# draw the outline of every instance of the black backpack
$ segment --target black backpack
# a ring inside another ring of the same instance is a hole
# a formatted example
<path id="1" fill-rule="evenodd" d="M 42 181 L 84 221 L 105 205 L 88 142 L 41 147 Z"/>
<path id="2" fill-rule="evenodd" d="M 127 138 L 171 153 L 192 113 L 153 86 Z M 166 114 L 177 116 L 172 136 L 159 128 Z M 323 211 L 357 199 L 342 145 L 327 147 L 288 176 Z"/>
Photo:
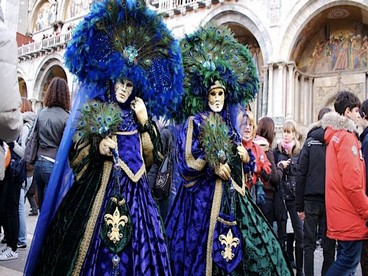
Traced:
<path id="1" fill-rule="evenodd" d="M 10 179 L 12 183 L 18 183 L 22 184 L 26 179 L 27 176 L 26 171 L 26 165 L 24 160 L 17 154 L 15 152 L 13 149 L 10 149 L 11 157 L 9 168 Z"/>

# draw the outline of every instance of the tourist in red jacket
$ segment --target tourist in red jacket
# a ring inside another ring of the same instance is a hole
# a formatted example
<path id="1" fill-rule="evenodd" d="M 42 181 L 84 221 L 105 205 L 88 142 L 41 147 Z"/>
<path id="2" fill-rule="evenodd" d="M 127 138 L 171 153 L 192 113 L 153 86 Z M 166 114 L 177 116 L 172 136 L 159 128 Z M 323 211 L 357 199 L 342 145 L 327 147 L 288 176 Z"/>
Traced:
<path id="1" fill-rule="evenodd" d="M 268 159 L 262 147 L 253 141 L 256 135 L 256 123 L 253 115 L 251 111 L 246 112 L 248 118 L 242 138 L 242 143 L 244 147 L 251 150 L 255 158 L 255 162 L 256 166 L 255 171 L 251 180 L 246 184 L 251 192 L 252 196 L 258 205 L 261 206 L 265 203 L 265 195 L 263 189 L 263 184 L 268 183 L 270 179 L 271 169 L 271 164 Z M 262 194 L 260 196 L 260 188 Z"/>
<path id="2" fill-rule="evenodd" d="M 322 120 L 323 127 L 326 128 L 325 134 L 326 150 L 326 202 L 327 224 L 327 237 L 338 240 L 337 258 L 328 271 L 326 275 L 350 275 L 354 273 L 359 263 L 362 246 L 362 240 L 368 240 L 368 228 L 365 223 L 368 219 L 368 198 L 365 193 L 366 186 L 365 179 L 365 166 L 361 151 L 361 147 L 357 137 L 357 128 L 356 123 L 360 117 L 359 110 L 361 104 L 359 98 L 351 92 L 343 91 L 337 95 L 334 103 L 334 107 L 337 113 L 333 112 L 326 114 Z"/>

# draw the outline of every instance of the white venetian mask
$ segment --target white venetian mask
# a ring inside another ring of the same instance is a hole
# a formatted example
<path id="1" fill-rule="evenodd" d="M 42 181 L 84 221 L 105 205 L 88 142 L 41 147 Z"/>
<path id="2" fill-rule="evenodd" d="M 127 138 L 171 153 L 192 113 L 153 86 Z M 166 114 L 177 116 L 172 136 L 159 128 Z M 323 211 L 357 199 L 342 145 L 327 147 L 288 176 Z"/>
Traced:
<path id="1" fill-rule="evenodd" d="M 125 103 L 131 94 L 133 90 L 133 83 L 130 81 L 126 79 L 125 79 L 120 82 L 117 82 L 115 85 L 115 94 L 116 98 L 119 103 Z"/>
<path id="2" fill-rule="evenodd" d="M 225 92 L 223 88 L 221 87 L 218 87 L 211 89 L 208 94 L 208 102 L 210 109 L 214 112 L 219 112 L 223 109 L 225 100 Z"/>

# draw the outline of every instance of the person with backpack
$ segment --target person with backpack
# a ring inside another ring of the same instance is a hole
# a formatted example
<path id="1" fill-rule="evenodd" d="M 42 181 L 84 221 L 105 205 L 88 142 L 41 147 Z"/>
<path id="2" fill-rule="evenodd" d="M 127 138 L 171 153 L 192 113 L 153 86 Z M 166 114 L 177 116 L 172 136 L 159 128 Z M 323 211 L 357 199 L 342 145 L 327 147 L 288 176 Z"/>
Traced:
<path id="1" fill-rule="evenodd" d="M 327 226 L 326 221 L 325 196 L 325 170 L 326 148 L 324 141 L 324 130 L 321 126 L 321 120 L 324 115 L 332 110 L 324 106 L 320 111 L 318 115 L 318 122 L 311 126 L 300 154 L 297 168 L 296 183 L 296 210 L 301 220 L 304 221 L 304 272 L 305 276 L 314 276 L 314 252 L 316 248 L 316 244 L 318 235 L 318 229 L 322 230 L 323 262 L 321 275 L 325 275 L 330 265 L 333 263 L 335 254 L 335 241 L 330 239 L 326 235 Z"/>
<path id="2" fill-rule="evenodd" d="M 26 180 L 21 187 L 19 205 L 19 227 L 18 244 L 18 248 L 26 248 L 27 244 L 27 232 L 25 212 L 25 196 L 27 192 L 31 185 L 33 177 L 33 166 L 29 164 L 26 164 Z M 22 97 L 22 102 L 21 111 L 23 118 L 23 127 L 18 140 L 15 144 L 14 150 L 20 153 L 23 156 L 27 138 L 31 130 L 36 116 L 36 112 L 33 112 L 31 103 L 29 99 Z"/>

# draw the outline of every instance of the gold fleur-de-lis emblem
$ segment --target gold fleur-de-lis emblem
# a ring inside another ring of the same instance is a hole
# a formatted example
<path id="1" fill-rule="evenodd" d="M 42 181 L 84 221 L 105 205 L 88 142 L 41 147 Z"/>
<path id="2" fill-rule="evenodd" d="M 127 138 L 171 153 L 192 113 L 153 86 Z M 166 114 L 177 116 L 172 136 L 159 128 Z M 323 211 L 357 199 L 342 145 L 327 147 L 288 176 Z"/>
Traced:
<path id="1" fill-rule="evenodd" d="M 123 238 L 123 234 L 119 231 L 119 226 L 120 226 L 124 227 L 125 225 L 128 221 L 128 217 L 124 215 L 125 216 L 120 216 L 120 213 L 117 206 L 115 210 L 113 213 L 113 215 L 109 214 L 105 214 L 104 218 L 106 225 L 111 226 L 111 229 L 108 231 L 107 236 L 113 243 L 115 243 L 119 241 Z"/>
<path id="2" fill-rule="evenodd" d="M 233 233 L 232 232 L 230 228 L 226 236 L 223 234 L 219 236 L 219 240 L 221 244 L 221 245 L 225 245 L 224 251 L 221 251 L 221 254 L 224 259 L 228 262 L 232 260 L 233 259 L 235 255 L 232 251 L 232 249 L 237 247 L 240 242 L 239 238 L 235 237 L 233 237 Z"/>

